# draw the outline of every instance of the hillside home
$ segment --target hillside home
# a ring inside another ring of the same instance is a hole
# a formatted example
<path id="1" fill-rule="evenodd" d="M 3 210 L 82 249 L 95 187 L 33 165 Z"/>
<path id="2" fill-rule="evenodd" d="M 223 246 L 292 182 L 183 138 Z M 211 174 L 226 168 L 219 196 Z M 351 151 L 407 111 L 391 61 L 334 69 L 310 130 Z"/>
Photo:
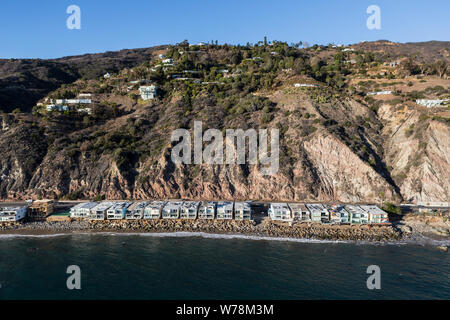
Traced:
<path id="1" fill-rule="evenodd" d="M 92 97 L 92 94 L 90 93 L 80 93 L 79 95 L 78 93 L 78 98 L 87 98 Z"/>
<path id="2" fill-rule="evenodd" d="M 319 87 L 319 85 L 315 84 L 298 83 L 294 83 L 294 87 Z"/>
<path id="3" fill-rule="evenodd" d="M 144 212 L 143 218 L 146 219 L 159 219 L 161 216 L 161 212 L 166 203 L 166 201 L 153 201 L 145 207 Z"/>
<path id="4" fill-rule="evenodd" d="M 392 91 L 381 91 L 377 92 L 368 92 L 367 95 L 387 95 L 392 94 Z"/>
<path id="5" fill-rule="evenodd" d="M 166 65 L 168 64 L 172 64 L 174 60 L 170 58 L 162 60 L 162 63 Z"/>
<path id="6" fill-rule="evenodd" d="M 329 213 L 327 209 L 321 204 L 306 204 L 306 206 L 310 212 L 311 216 L 311 221 L 313 222 L 317 222 L 328 223 L 329 221 Z"/>
<path id="7" fill-rule="evenodd" d="M 234 211 L 235 219 L 238 220 L 251 220 L 252 216 L 250 203 L 246 202 L 235 202 L 234 207 Z"/>
<path id="8" fill-rule="evenodd" d="M 164 219 L 178 219 L 180 216 L 180 212 L 182 204 L 182 202 L 180 201 L 168 201 L 163 207 L 161 213 L 161 217 Z"/>
<path id="9" fill-rule="evenodd" d="M 69 110 L 68 106 L 64 105 L 59 105 L 49 104 L 51 105 L 46 105 L 46 111 L 50 112 L 53 111 L 57 111 L 62 112 L 67 111 Z"/>
<path id="10" fill-rule="evenodd" d="M 369 216 L 368 212 L 364 211 L 360 206 L 356 205 L 345 205 L 345 209 L 350 213 L 350 223 L 355 224 L 365 224 L 369 223 Z"/>
<path id="11" fill-rule="evenodd" d="M 129 202 L 115 202 L 107 211 L 107 219 L 110 220 L 121 219 L 125 219 L 125 214 L 126 216 L 127 208 L 133 203 Z"/>
<path id="12" fill-rule="evenodd" d="M 296 203 L 288 203 L 289 207 L 291 210 L 293 219 L 297 221 L 309 221 L 311 220 L 310 213 L 308 209 L 305 205 L 306 204 Z"/>
<path id="13" fill-rule="evenodd" d="M 25 218 L 27 214 L 28 207 L 24 206 L 19 206 L 21 207 L 0 207 L 0 222 L 12 222 L 19 221 Z"/>
<path id="14" fill-rule="evenodd" d="M 142 219 L 144 215 L 144 210 L 146 206 L 147 206 L 149 202 L 147 201 L 143 201 L 139 202 L 135 202 L 128 207 L 125 214 L 125 219 Z"/>
<path id="15" fill-rule="evenodd" d="M 91 104 L 92 102 L 92 100 L 90 99 L 57 99 L 56 102 L 58 104 L 65 104 L 63 103 L 70 104 Z"/>
<path id="16" fill-rule="evenodd" d="M 154 99 L 156 96 L 157 92 L 157 88 L 155 85 L 151 85 L 149 86 L 143 86 L 139 87 L 140 94 L 142 99 L 145 100 Z"/>
<path id="17" fill-rule="evenodd" d="M 200 203 L 201 202 L 195 201 L 183 201 L 183 202 L 180 209 L 180 218 L 183 219 L 195 219 L 197 218 L 198 210 Z"/>
<path id="18" fill-rule="evenodd" d="M 105 220 L 106 216 L 106 213 L 109 208 L 115 204 L 112 202 L 104 201 L 106 202 L 101 202 L 94 207 L 90 209 L 89 219 L 92 220 Z"/>
<path id="19" fill-rule="evenodd" d="M 111 74 L 109 73 L 107 73 L 103 75 L 104 80 L 105 79 L 107 79 L 111 78 Z"/>
<path id="20" fill-rule="evenodd" d="M 291 211 L 287 203 L 270 203 L 269 209 L 268 212 L 270 219 L 276 221 L 292 221 L 292 216 Z"/>
<path id="21" fill-rule="evenodd" d="M 435 107 L 439 107 L 445 102 L 449 101 L 450 99 L 440 100 L 439 99 L 433 100 L 423 99 L 419 99 L 415 101 L 417 102 L 416 103 L 420 105 L 424 106 L 428 108 Z"/>
<path id="22" fill-rule="evenodd" d="M 199 219 L 213 219 L 215 218 L 216 206 L 216 202 L 209 201 L 205 201 L 201 203 L 199 207 L 198 216 Z"/>
<path id="23" fill-rule="evenodd" d="M 370 223 L 389 223 L 388 214 L 377 206 L 373 205 L 360 205 L 361 208 L 365 211 L 369 213 L 369 219 Z"/>
<path id="24" fill-rule="evenodd" d="M 217 203 L 216 210 L 217 214 L 216 218 L 219 219 L 233 219 L 233 210 L 234 204 L 233 202 L 225 201 L 220 201 Z"/>
<path id="25" fill-rule="evenodd" d="M 76 205 L 70 209 L 70 216 L 74 218 L 85 218 L 89 216 L 90 214 L 90 210 L 99 204 L 96 202 L 83 202 L 85 203 L 80 203 Z"/>

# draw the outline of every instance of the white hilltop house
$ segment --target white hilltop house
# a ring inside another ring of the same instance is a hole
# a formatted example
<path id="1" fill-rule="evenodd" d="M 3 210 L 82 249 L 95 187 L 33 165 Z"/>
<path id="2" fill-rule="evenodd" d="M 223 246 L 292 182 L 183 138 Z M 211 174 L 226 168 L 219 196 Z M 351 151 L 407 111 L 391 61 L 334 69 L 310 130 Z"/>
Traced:
<path id="1" fill-rule="evenodd" d="M 416 100 L 417 105 L 418 104 L 424 106 L 428 108 L 435 107 L 441 107 L 444 102 L 450 101 L 450 99 L 445 99 L 441 100 L 437 99 L 433 100 L 423 99 L 420 99 Z"/>
<path id="2" fill-rule="evenodd" d="M 104 80 L 105 79 L 107 79 L 111 78 L 111 74 L 109 73 L 107 73 L 103 75 Z"/>
<path id="3" fill-rule="evenodd" d="M 90 210 L 94 207 L 98 205 L 98 203 L 96 202 L 83 202 L 85 203 L 80 203 L 76 205 L 70 209 L 70 216 L 74 218 L 84 218 L 89 216 L 90 214 Z"/>
<path id="4" fill-rule="evenodd" d="M 109 208 L 114 205 L 114 204 L 115 203 L 106 201 L 107 202 L 101 202 L 92 208 L 91 207 L 90 212 L 89 219 L 94 220 L 105 220 L 106 216 L 106 213 Z"/>
<path id="5" fill-rule="evenodd" d="M 78 99 L 56 99 L 56 103 L 59 104 L 91 104 L 92 102 L 92 100 L 90 99 L 84 99 L 80 98 Z"/>
<path id="6" fill-rule="evenodd" d="M 183 201 L 183 202 L 180 209 L 180 218 L 183 219 L 195 219 L 197 218 L 198 210 L 200 203 L 199 201 Z"/>
<path id="7" fill-rule="evenodd" d="M 139 87 L 140 94 L 142 99 L 145 100 L 155 99 L 157 92 L 157 88 L 155 85 L 152 85 L 148 86 L 143 86 Z"/>
<path id="8" fill-rule="evenodd" d="M 17 207 L 0 207 L 0 222 L 12 222 L 19 221 L 25 218 L 27 214 L 28 208 L 27 206 L 19 206 Z"/>
<path id="9" fill-rule="evenodd" d="M 209 201 L 205 202 L 207 201 L 203 202 L 202 202 L 199 207 L 198 216 L 199 219 L 213 219 L 215 218 L 216 206 L 216 202 Z"/>
<path id="10" fill-rule="evenodd" d="M 314 222 L 329 222 L 329 213 L 327 209 L 321 204 L 306 204 L 306 206 L 310 212 L 311 214 L 311 221 Z"/>
<path id="11" fill-rule="evenodd" d="M 368 97 L 370 95 L 387 95 L 392 94 L 392 91 L 381 91 L 377 92 L 369 92 L 367 93 Z"/>
<path id="12" fill-rule="evenodd" d="M 166 203 L 166 201 L 153 201 L 145 207 L 144 212 L 143 218 L 146 219 L 159 219 L 161 216 L 161 212 Z"/>
<path id="13" fill-rule="evenodd" d="M 235 202 L 234 207 L 234 211 L 235 219 L 238 220 L 251 220 L 252 216 L 251 207 L 250 203 L 246 202 Z"/>
<path id="14" fill-rule="evenodd" d="M 182 203 L 181 201 L 170 201 L 166 203 L 162 209 L 161 213 L 161 217 L 164 219 L 178 219 L 180 216 L 180 211 Z"/>
<path id="15" fill-rule="evenodd" d="M 126 216 L 127 208 L 133 203 L 129 202 L 115 202 L 107 211 L 107 218 L 108 220 L 125 219 L 125 214 Z"/>
<path id="16" fill-rule="evenodd" d="M 51 105 L 46 105 L 46 111 L 50 112 L 53 111 L 57 111 L 62 112 L 67 111 L 69 110 L 67 105 L 61 105 L 49 104 Z"/>
<path id="17" fill-rule="evenodd" d="M 217 204 L 216 210 L 217 214 L 216 218 L 219 219 L 233 219 L 233 211 L 234 203 L 229 201 L 219 201 Z"/>
<path id="18" fill-rule="evenodd" d="M 149 202 L 147 201 L 143 201 L 139 202 L 135 202 L 127 208 L 125 216 L 125 219 L 142 219 L 144 215 L 144 210 L 146 206 L 147 206 Z"/>
<path id="19" fill-rule="evenodd" d="M 319 87 L 319 85 L 318 84 L 314 84 L 300 83 L 294 83 L 294 87 Z"/>
<path id="20" fill-rule="evenodd" d="M 293 220 L 292 216 L 291 211 L 287 203 L 270 203 L 269 209 L 268 212 L 270 219 L 276 221 L 291 221 Z"/>
<path id="21" fill-rule="evenodd" d="M 291 210 L 293 219 L 295 220 L 302 221 L 309 221 L 311 220 L 310 213 L 308 209 L 305 204 L 299 203 L 289 203 L 288 205 Z"/>

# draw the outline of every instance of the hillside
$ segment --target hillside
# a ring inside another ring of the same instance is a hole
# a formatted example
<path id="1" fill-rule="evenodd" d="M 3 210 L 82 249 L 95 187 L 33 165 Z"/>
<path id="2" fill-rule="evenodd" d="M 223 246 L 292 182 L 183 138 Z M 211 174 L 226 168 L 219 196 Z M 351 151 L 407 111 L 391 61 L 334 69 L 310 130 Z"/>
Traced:
<path id="1" fill-rule="evenodd" d="M 448 63 L 448 43 L 430 46 L 414 44 L 424 50 L 422 56 L 408 57 L 399 49 L 387 56 L 378 54 L 381 44 L 360 44 L 349 47 L 316 46 L 300 50 L 279 41 L 270 45 L 246 46 L 217 45 L 189 46 L 186 42 L 177 45 L 64 58 L 50 61 L 1 61 L 0 66 L 0 81 L 4 81 L 0 91 L 1 122 L 0 145 L 3 155 L 0 159 L 0 198 L 19 199 L 44 197 L 73 199 L 84 198 L 134 199 L 145 198 L 239 199 L 360 202 L 399 201 L 447 201 L 450 196 L 450 111 L 448 105 L 429 109 L 416 103 L 416 99 L 448 99 L 449 93 L 448 71 L 440 65 Z M 223 132 L 229 128 L 278 128 L 280 132 L 280 171 L 274 176 L 262 176 L 259 165 L 175 165 L 170 158 L 172 147 L 171 132 L 179 127 L 192 130 L 194 121 L 202 121 L 204 130 L 215 127 Z M 65 112 L 47 111 L 45 106 L 52 99 L 74 98 L 81 93 L 92 95 L 93 104 L 72 106 Z M 158 87 L 158 98 L 144 101 L 140 98 L 138 87 L 150 82 Z M 11 101 L 18 102 L 13 106 L 27 112 L 12 112 Z M 380 95 L 369 95 L 382 90 L 388 93 Z M 17 92 L 11 91 L 14 83 L 18 83 Z M 295 87 L 296 83 L 316 86 Z M 101 77 L 106 72 L 112 73 L 110 78 Z M 394 58 L 399 60 L 398 64 L 390 65 Z M 412 44 L 397 44 L 406 48 Z"/>

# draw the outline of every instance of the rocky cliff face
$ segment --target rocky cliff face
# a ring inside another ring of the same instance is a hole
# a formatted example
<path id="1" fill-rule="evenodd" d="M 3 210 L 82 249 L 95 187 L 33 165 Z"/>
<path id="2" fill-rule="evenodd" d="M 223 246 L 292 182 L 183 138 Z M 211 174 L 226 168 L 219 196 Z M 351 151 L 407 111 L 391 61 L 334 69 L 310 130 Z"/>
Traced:
<path id="1" fill-rule="evenodd" d="M 429 119 L 416 110 L 411 110 L 404 113 L 396 113 L 393 107 L 384 104 L 380 110 L 380 116 L 386 124 L 384 131 L 387 137 L 385 145 L 387 151 L 386 162 L 393 168 L 392 173 L 406 201 L 447 201 L 450 197 L 450 129 L 447 124 Z"/>
<path id="2" fill-rule="evenodd" d="M 411 200 L 430 201 L 446 201 L 450 195 L 449 174 L 450 134 L 448 125 L 441 122 L 420 118 L 420 112 L 412 110 L 407 114 L 398 114 L 392 106 L 383 105 L 376 116 L 364 126 L 357 125 L 362 115 L 369 119 L 371 112 L 368 108 L 352 100 L 331 103 L 334 108 L 309 102 L 303 94 L 298 94 L 297 99 L 287 98 L 288 93 L 270 97 L 278 107 L 267 127 L 280 127 L 280 170 L 276 175 L 266 176 L 261 173 L 259 165 L 175 165 L 170 158 L 171 147 L 170 130 L 184 125 L 191 129 L 193 119 L 178 119 L 168 127 L 163 126 L 178 107 L 176 101 L 164 105 L 141 108 L 118 119 L 110 120 L 101 125 L 81 129 L 66 127 L 62 132 L 62 124 L 44 122 L 32 116 L 3 117 L 0 135 L 0 197 L 11 199 L 20 199 L 41 197 L 56 198 L 93 198 L 99 195 L 109 199 L 176 198 L 207 199 L 240 199 L 362 202 Z M 292 107 L 300 101 L 303 108 L 316 114 L 313 120 L 298 115 Z M 263 112 L 257 110 L 248 115 L 245 121 L 248 127 L 258 126 L 256 122 Z M 220 129 L 234 127 L 238 119 L 224 117 Z M 129 131 L 135 132 L 132 144 L 124 147 L 124 140 L 130 139 Z M 354 123 L 342 129 L 340 125 L 343 121 Z M 331 115 L 336 123 L 329 126 Z M 205 119 L 205 127 L 213 120 Z M 209 104 L 206 108 L 219 108 Z"/>

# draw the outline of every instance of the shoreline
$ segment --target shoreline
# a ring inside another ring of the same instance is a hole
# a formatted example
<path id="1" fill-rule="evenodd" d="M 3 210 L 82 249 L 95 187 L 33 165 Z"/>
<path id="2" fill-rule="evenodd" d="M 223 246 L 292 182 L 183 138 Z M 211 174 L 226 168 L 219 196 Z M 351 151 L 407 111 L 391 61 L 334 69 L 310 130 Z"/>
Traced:
<path id="1" fill-rule="evenodd" d="M 20 222 L 7 225 L 0 225 L 0 239 L 20 237 L 41 237 L 103 234 L 108 235 L 133 235 L 163 237 L 190 237 L 265 240 L 284 241 L 311 243 L 316 242 L 370 244 L 429 244 L 433 246 L 450 246 L 450 237 L 424 232 L 405 232 L 397 225 L 326 225 L 310 223 L 295 223 L 291 226 L 284 222 L 275 222 L 265 219 L 258 221 L 214 220 L 185 220 L 181 219 L 171 220 L 110 220 L 92 221 L 77 219 L 72 219 L 68 221 L 60 221 Z"/>

